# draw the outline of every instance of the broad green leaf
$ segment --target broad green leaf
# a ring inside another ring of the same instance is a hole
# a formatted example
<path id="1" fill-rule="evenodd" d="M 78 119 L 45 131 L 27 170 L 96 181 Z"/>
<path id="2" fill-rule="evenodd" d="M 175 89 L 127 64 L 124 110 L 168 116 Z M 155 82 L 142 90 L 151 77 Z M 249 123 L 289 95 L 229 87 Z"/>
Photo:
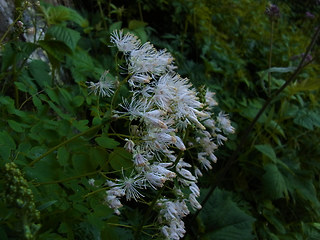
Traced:
<path id="1" fill-rule="evenodd" d="M 255 219 L 240 208 L 236 202 L 232 198 L 232 194 L 226 191 L 217 188 L 213 193 L 206 204 L 203 208 L 200 213 L 201 219 L 203 220 L 205 227 L 205 235 L 208 239 L 221 240 L 249 240 L 254 239 L 253 233 L 253 224 Z"/>
<path id="2" fill-rule="evenodd" d="M 95 201 L 95 204 L 92 204 L 93 202 L 91 201 L 91 206 L 92 211 L 91 213 L 87 215 L 88 222 L 100 230 L 105 226 L 105 221 L 106 217 L 111 216 L 113 212 L 113 210 L 106 205 L 101 204 L 101 202 L 97 201 Z"/>
<path id="3" fill-rule="evenodd" d="M 43 88 L 53 85 L 51 83 L 51 76 L 49 75 L 50 69 L 48 64 L 40 60 L 33 60 L 29 65 L 29 70 L 31 74 L 34 79 L 42 89 Z"/>
<path id="4" fill-rule="evenodd" d="M 15 150 L 16 146 L 16 145 L 14 141 L 10 135 L 5 131 L 1 131 L 3 132 L 0 132 L 0 152 L 1 160 L 6 162 L 8 161 L 11 154 L 11 151 Z"/>
<path id="5" fill-rule="evenodd" d="M 263 187 L 264 191 L 267 195 L 269 197 L 272 199 L 278 199 L 284 197 L 288 198 L 288 191 L 286 182 L 285 177 L 275 164 L 266 164 L 264 167 L 265 173 L 262 177 Z"/>
<path id="6" fill-rule="evenodd" d="M 108 137 L 102 137 L 104 136 L 95 138 L 95 141 L 101 146 L 105 148 L 112 149 L 113 149 L 119 145 L 119 142 L 118 142 L 113 139 Z"/>
<path id="7" fill-rule="evenodd" d="M 96 147 L 96 148 L 91 147 L 90 150 L 89 154 L 90 156 L 90 161 L 91 161 L 93 165 L 101 166 L 105 171 L 106 164 L 107 166 L 108 154 L 106 149 Z"/>
<path id="8" fill-rule="evenodd" d="M 114 170 L 119 170 L 132 167 L 132 155 L 127 151 L 123 148 L 117 147 L 119 148 L 115 148 L 115 149 L 109 156 L 109 161 L 111 165 Z"/>
<path id="9" fill-rule="evenodd" d="M 277 162 L 277 158 L 274 150 L 273 149 L 271 145 L 267 144 L 263 145 L 255 145 L 255 148 L 275 163 Z"/>
<path id="10" fill-rule="evenodd" d="M 77 44 L 80 39 L 80 33 L 76 31 L 61 25 L 55 25 L 53 26 L 52 26 L 48 29 L 46 34 L 50 35 L 51 36 L 55 39 L 65 43 L 72 51 L 75 49 Z"/>
<path id="11" fill-rule="evenodd" d="M 58 63 L 56 62 L 62 62 L 66 54 L 72 54 L 72 52 L 70 48 L 64 42 L 55 40 L 42 40 L 38 41 L 39 46 L 46 52 L 51 59 L 50 60 L 50 61 L 53 60 L 55 65 Z"/>
<path id="12" fill-rule="evenodd" d="M 88 21 L 85 19 L 78 13 L 74 10 L 60 5 L 61 6 L 52 7 L 48 7 L 48 9 L 43 9 L 45 13 L 46 19 L 49 25 L 62 23 L 66 21 L 72 21 L 76 23 L 82 27 L 88 27 Z"/>
<path id="13" fill-rule="evenodd" d="M 314 113 L 308 110 L 304 110 L 298 111 L 294 119 L 294 123 L 305 128 L 309 130 L 313 130 L 314 129 L 314 125 L 316 125 L 318 126 L 320 122 L 320 114 Z"/>

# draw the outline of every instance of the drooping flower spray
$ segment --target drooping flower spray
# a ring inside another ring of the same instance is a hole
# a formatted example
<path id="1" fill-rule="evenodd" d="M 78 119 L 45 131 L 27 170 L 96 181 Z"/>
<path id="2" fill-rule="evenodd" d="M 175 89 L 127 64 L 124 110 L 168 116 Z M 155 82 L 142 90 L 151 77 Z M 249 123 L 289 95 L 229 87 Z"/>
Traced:
<path id="1" fill-rule="evenodd" d="M 185 233 L 183 218 L 190 213 L 188 205 L 194 210 L 202 208 L 197 199 L 200 195 L 200 190 L 197 184 L 197 179 L 202 176 L 202 171 L 212 169 L 212 164 L 217 161 L 215 152 L 227 139 L 226 135 L 234 132 L 227 114 L 220 112 L 217 116 L 212 113 L 217 104 L 211 91 L 207 91 L 204 95 L 204 99 L 200 101 L 199 94 L 187 78 L 182 78 L 175 70 L 174 57 L 165 50 L 158 50 L 149 42 L 143 44 L 135 35 L 121 31 L 114 31 L 111 35 L 111 42 L 124 55 L 126 62 L 126 67 L 122 66 L 126 70 L 128 75 L 127 82 L 132 93 L 132 97 L 124 99 L 118 108 L 112 113 L 118 116 L 128 116 L 131 128 L 131 139 L 127 138 L 124 148 L 132 154 L 133 169 L 129 176 L 124 173 L 122 178 L 114 181 L 108 180 L 106 184 L 108 188 L 105 200 L 109 207 L 114 209 L 116 214 L 121 214 L 121 208 L 125 202 L 132 199 L 137 201 L 145 196 L 144 192 L 151 191 L 161 191 L 160 196 L 154 200 L 153 208 L 159 211 L 158 220 L 160 224 L 159 230 L 166 239 L 181 239 Z M 98 95 L 109 97 L 113 92 L 113 83 L 107 83 L 108 78 L 104 77 L 98 84 L 89 83 L 92 91 Z M 184 159 L 184 152 L 192 149 L 194 159 Z M 170 182 L 170 187 L 166 184 Z"/>

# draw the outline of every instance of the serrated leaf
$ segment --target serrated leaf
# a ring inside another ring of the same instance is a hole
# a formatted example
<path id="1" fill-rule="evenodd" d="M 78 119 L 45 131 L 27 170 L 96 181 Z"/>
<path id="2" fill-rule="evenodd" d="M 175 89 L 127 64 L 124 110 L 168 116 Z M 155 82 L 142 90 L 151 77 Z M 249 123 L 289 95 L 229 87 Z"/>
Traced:
<path id="1" fill-rule="evenodd" d="M 70 8 L 65 7 L 60 5 L 61 6 L 51 7 L 47 8 L 49 9 L 44 10 L 46 18 L 47 21 L 49 25 L 54 24 L 59 24 L 66 21 L 72 21 L 76 23 L 82 27 L 88 27 L 88 21 L 82 17 L 79 13 L 74 10 Z"/>
<path id="2" fill-rule="evenodd" d="M 255 148 L 275 163 L 277 162 L 277 158 L 274 150 L 273 149 L 271 145 L 266 144 L 264 145 L 255 145 Z"/>
<path id="3" fill-rule="evenodd" d="M 109 156 L 109 160 L 110 164 L 114 170 L 120 170 L 123 168 L 128 168 L 132 167 L 132 156 L 129 152 L 124 149 L 119 147 L 120 148 L 115 148 L 115 149 Z"/>
<path id="4" fill-rule="evenodd" d="M 57 40 L 64 42 L 72 51 L 75 49 L 77 44 L 80 39 L 80 33 L 76 31 L 61 25 L 55 25 L 53 26 L 52 26 L 48 29 L 46 34 L 47 34 L 53 37 Z"/>
<path id="5" fill-rule="evenodd" d="M 253 224 L 255 220 L 252 216 L 249 215 L 240 208 L 237 203 L 232 200 L 232 195 L 228 192 L 217 188 L 213 193 L 206 204 L 203 208 L 200 213 L 201 219 L 203 220 L 205 227 L 205 237 L 208 237 L 208 239 L 221 240 L 244 240 L 242 239 L 250 240 L 255 238 L 252 234 L 253 228 Z"/>
<path id="6" fill-rule="evenodd" d="M 104 136 L 95 138 L 95 141 L 101 146 L 108 149 L 113 149 L 119 145 L 120 143 L 111 138 L 107 137 L 102 137 Z"/>
<path id="7" fill-rule="evenodd" d="M 288 190 L 286 182 L 285 177 L 275 164 L 266 164 L 264 167 L 265 173 L 262 177 L 263 186 L 264 188 L 264 192 L 272 199 L 278 199 L 284 197 L 288 198 Z"/>

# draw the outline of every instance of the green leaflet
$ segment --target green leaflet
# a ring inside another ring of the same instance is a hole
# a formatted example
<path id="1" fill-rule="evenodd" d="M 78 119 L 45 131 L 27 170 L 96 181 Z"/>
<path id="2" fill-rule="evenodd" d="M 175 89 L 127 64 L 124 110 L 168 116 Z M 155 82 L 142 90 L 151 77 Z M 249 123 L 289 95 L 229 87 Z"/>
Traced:
<path id="1" fill-rule="evenodd" d="M 103 137 L 97 137 L 95 140 L 99 145 L 105 148 L 112 149 L 113 149 L 119 145 L 120 143 L 111 138 L 102 136 Z"/>
<path id="2" fill-rule="evenodd" d="M 54 25 L 49 28 L 46 34 L 55 39 L 60 41 L 64 43 L 73 51 L 74 51 L 80 38 L 80 33 L 76 31 L 66 27 L 62 25 Z"/>
<path id="3" fill-rule="evenodd" d="M 222 240 L 242 240 L 244 239 L 249 240 L 254 239 L 254 235 L 252 234 L 253 228 L 253 224 L 255 221 L 255 219 L 243 210 L 240 207 L 232 198 L 232 194 L 226 191 L 217 188 L 213 193 L 204 208 L 200 213 L 201 218 L 205 227 L 205 236 L 207 239 Z"/>

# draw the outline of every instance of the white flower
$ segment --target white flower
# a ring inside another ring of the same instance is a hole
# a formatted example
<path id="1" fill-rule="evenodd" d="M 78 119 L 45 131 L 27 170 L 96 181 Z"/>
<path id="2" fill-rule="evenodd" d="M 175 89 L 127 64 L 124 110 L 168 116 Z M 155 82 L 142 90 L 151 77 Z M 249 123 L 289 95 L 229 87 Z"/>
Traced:
<path id="1" fill-rule="evenodd" d="M 195 167 L 194 173 L 196 178 L 198 178 L 202 176 L 203 176 L 203 175 L 199 168 L 197 167 Z"/>
<path id="2" fill-rule="evenodd" d="M 165 73 L 170 69 L 174 69 L 171 65 L 173 61 L 172 55 L 164 50 L 158 52 L 151 43 L 147 42 L 141 46 L 140 45 L 139 49 L 132 50 L 128 59 L 128 69 L 129 73 L 134 74 L 149 74 L 153 76 L 159 76 Z"/>
<path id="3" fill-rule="evenodd" d="M 212 92 L 208 90 L 207 89 L 205 97 L 206 101 L 206 103 L 209 107 L 213 107 L 218 105 L 218 104 L 214 98 L 215 93 Z"/>
<path id="4" fill-rule="evenodd" d="M 192 194 L 193 194 L 197 197 L 201 196 L 200 195 L 200 190 L 198 186 L 197 186 L 195 182 L 192 182 L 189 187 L 190 191 L 191 189 Z"/>
<path id="5" fill-rule="evenodd" d="M 175 173 L 166 168 L 172 165 L 172 163 L 155 163 L 149 166 L 146 166 L 143 172 L 145 180 L 145 185 L 144 183 L 145 187 L 148 182 L 150 186 L 155 189 L 158 187 L 163 187 L 165 182 L 172 179 L 176 177 Z"/>
<path id="6" fill-rule="evenodd" d="M 111 37 L 111 42 L 116 45 L 119 51 L 127 53 L 137 49 L 141 46 L 141 42 L 140 41 L 135 35 L 128 33 L 127 33 L 124 35 L 122 30 L 118 31 L 116 30 L 112 32 Z"/>
<path id="7" fill-rule="evenodd" d="M 231 125 L 231 123 L 228 117 L 228 115 L 223 113 L 224 112 L 219 112 L 217 119 L 217 121 L 220 127 L 223 130 L 228 133 L 234 133 L 235 131 L 235 130 Z"/>
<path id="8" fill-rule="evenodd" d="M 223 141 L 226 141 L 228 139 L 226 137 L 220 134 L 217 134 L 216 138 L 217 136 L 217 142 L 219 145 L 223 145 Z"/>
<path id="9" fill-rule="evenodd" d="M 202 207 L 198 201 L 196 199 L 196 195 L 192 193 L 189 195 L 189 201 L 191 205 L 194 210 L 201 209 Z"/>
<path id="10" fill-rule="evenodd" d="M 198 156 L 197 160 L 199 161 L 203 168 L 207 169 L 205 170 L 212 169 L 211 162 L 207 159 L 204 157 L 208 154 L 204 152 L 200 152 L 199 154 L 198 152 Z"/>
<path id="11" fill-rule="evenodd" d="M 134 143 L 133 141 L 126 138 L 125 140 L 126 142 L 124 146 L 124 147 L 127 151 L 132 153 L 134 149 L 135 144 Z"/>
<path id="12" fill-rule="evenodd" d="M 95 184 L 95 179 L 91 178 L 88 180 L 88 184 L 92 186 L 96 186 L 95 185 L 94 182 Z"/>
<path id="13" fill-rule="evenodd" d="M 92 82 L 86 82 L 89 84 L 88 88 L 96 95 L 98 95 L 102 97 L 106 97 L 105 96 L 109 97 L 114 93 L 113 89 L 115 88 L 114 83 L 111 79 L 111 78 L 107 76 L 109 72 L 110 71 L 105 71 L 103 75 L 100 78 L 99 82 L 96 83 Z"/>
<path id="14" fill-rule="evenodd" d="M 120 216 L 120 212 L 121 211 L 117 210 L 123 206 L 120 201 L 119 198 L 125 195 L 125 191 L 121 188 L 120 187 L 116 187 L 114 183 L 110 181 L 107 181 L 107 184 L 112 188 L 106 191 L 106 194 L 105 201 L 108 205 L 110 208 L 114 209 L 115 213 Z"/>
<path id="15" fill-rule="evenodd" d="M 148 75 L 144 74 L 135 74 L 128 80 L 128 84 L 129 83 L 131 87 L 140 87 L 144 84 L 150 83 L 150 82 L 152 78 Z"/>

